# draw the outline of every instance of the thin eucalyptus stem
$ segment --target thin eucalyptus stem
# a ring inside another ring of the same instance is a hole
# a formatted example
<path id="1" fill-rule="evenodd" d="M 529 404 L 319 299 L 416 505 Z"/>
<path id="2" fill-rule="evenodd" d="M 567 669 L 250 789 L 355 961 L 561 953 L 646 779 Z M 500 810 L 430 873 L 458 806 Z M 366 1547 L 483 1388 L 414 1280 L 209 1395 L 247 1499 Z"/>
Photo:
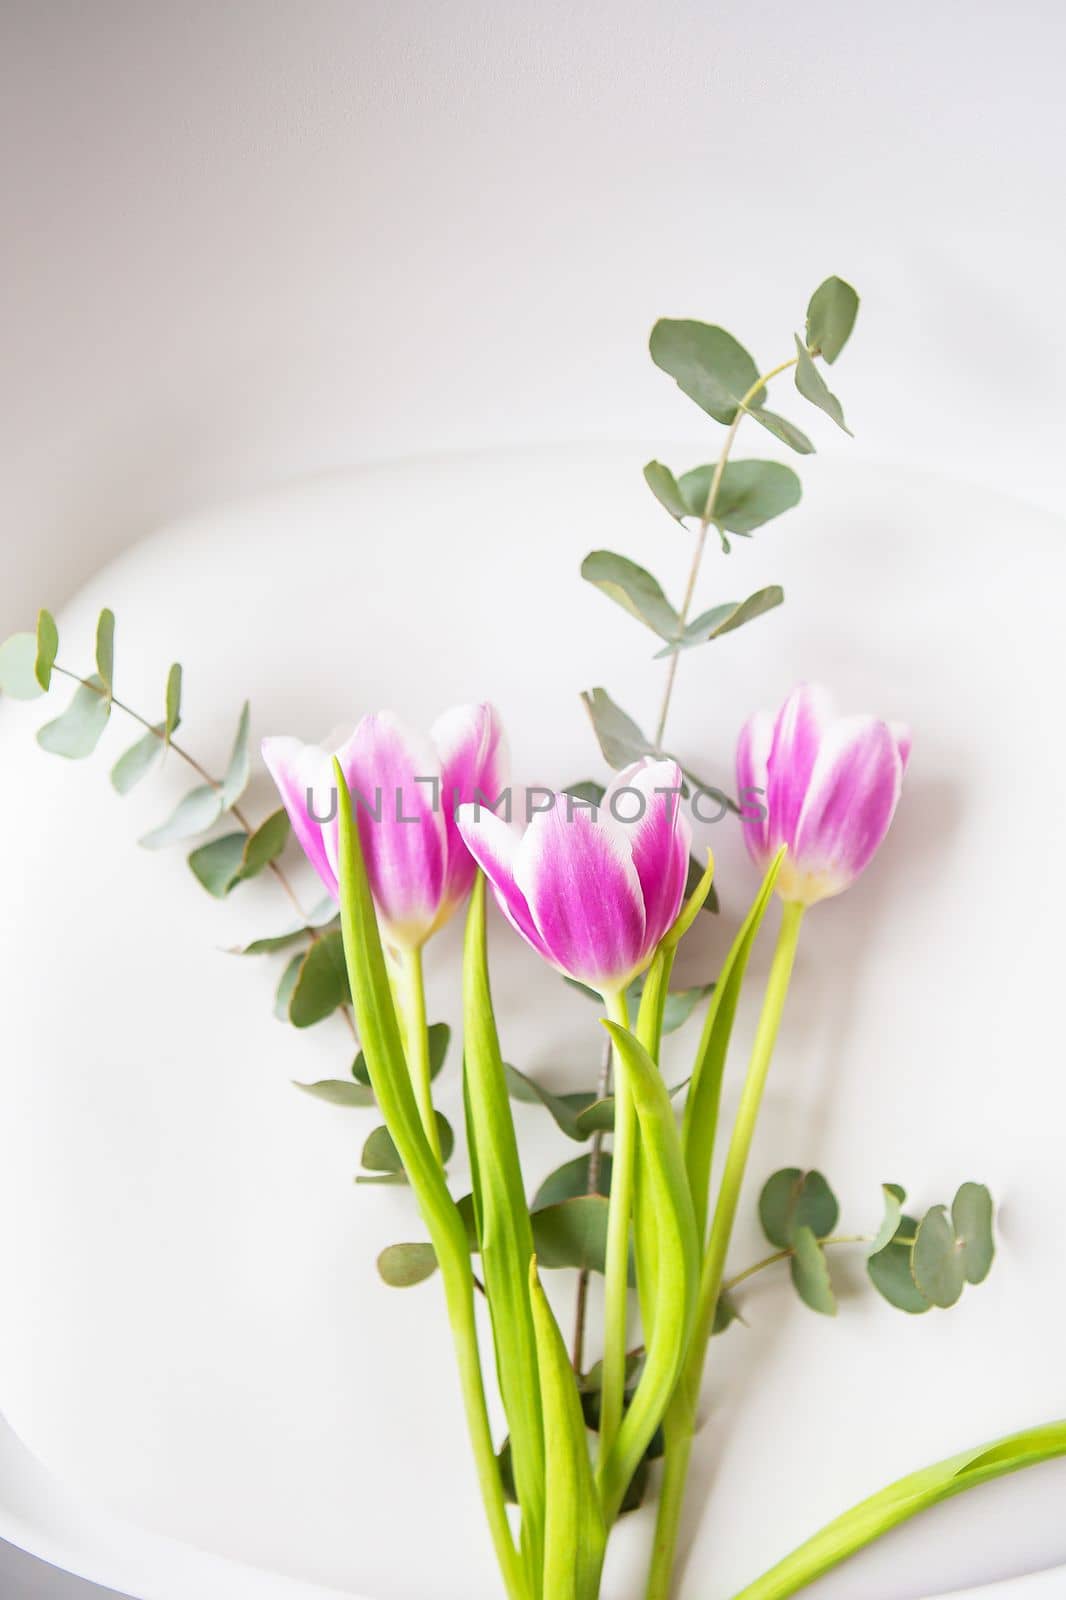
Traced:
<path id="1" fill-rule="evenodd" d="M 222 782 L 211 775 L 187 749 L 172 739 L 167 740 L 163 732 L 130 706 L 112 694 L 108 696 L 95 683 L 55 663 L 51 670 L 77 683 L 101 698 L 109 698 L 111 704 L 128 716 L 170 749 L 182 760 L 210 787 L 216 790 L 221 789 Z M 300 921 L 306 925 L 307 915 L 285 871 L 276 860 L 268 863 L 268 868 L 293 906 Z M 248 837 L 256 830 L 238 805 L 228 808 L 235 821 Z M 340 1010 L 353 1037 L 357 1036 L 350 1010 L 345 1005 Z M 314 943 L 321 937 L 317 929 L 304 926 L 310 943 Z"/>
<path id="2" fill-rule="evenodd" d="M 590 1273 L 589 1267 L 583 1267 L 579 1269 L 576 1291 L 574 1329 L 572 1343 L 571 1359 L 575 1372 L 580 1376 L 583 1368 L 585 1331 Z M 595 1132 L 591 1143 L 586 1191 L 590 1196 L 598 1193 L 601 1168 L 604 1135 L 602 1129 Z M 597 1095 L 601 1101 L 610 1093 L 612 1048 L 609 1039 L 605 1046 L 597 1087 Z"/>
<path id="3" fill-rule="evenodd" d="M 422 952 L 420 947 L 400 952 L 401 1000 L 405 1052 L 420 1118 L 427 1140 L 438 1162 L 443 1165 L 439 1131 L 432 1093 L 431 1070 Z"/>
<path id="4" fill-rule="evenodd" d="M 697 534 L 697 541 L 679 613 L 678 637 L 683 635 L 691 607 L 722 480 L 731 449 L 741 422 L 747 411 L 749 403 L 761 389 L 775 377 L 795 366 L 798 358 L 794 357 L 775 367 L 757 379 L 737 404 L 735 416 L 729 426 L 715 467 Z M 656 750 L 662 748 L 681 651 L 675 651 L 670 657 L 655 735 Z"/>
<path id="5" fill-rule="evenodd" d="M 762 1271 L 774 1265 L 791 1258 L 795 1253 L 794 1248 L 787 1247 L 763 1258 L 721 1284 L 720 1294 L 727 1294 Z M 850 1244 L 865 1244 L 871 1242 L 870 1236 L 861 1235 L 835 1235 L 818 1240 L 822 1247 Z"/>
<path id="6" fill-rule="evenodd" d="M 604 1332 L 600 1405 L 599 1462 L 607 1462 L 622 1419 L 625 1386 L 629 1281 L 630 1226 L 633 1199 L 637 1130 L 636 1109 L 624 1062 L 617 1048 L 614 1053 L 614 1120 L 611 1191 L 608 1206 L 605 1275 Z M 603 996 L 610 1020 L 628 1029 L 628 1009 L 624 990 Z"/>
<path id="7" fill-rule="evenodd" d="M 646 1600 L 667 1600 L 671 1587 L 679 1527 L 706 1353 L 722 1288 L 724 1266 L 739 1203 L 740 1191 L 789 985 L 804 909 L 801 904 L 786 902 L 744 1087 L 733 1129 L 701 1273 L 696 1316 L 685 1367 L 664 1418 L 664 1467 Z"/>

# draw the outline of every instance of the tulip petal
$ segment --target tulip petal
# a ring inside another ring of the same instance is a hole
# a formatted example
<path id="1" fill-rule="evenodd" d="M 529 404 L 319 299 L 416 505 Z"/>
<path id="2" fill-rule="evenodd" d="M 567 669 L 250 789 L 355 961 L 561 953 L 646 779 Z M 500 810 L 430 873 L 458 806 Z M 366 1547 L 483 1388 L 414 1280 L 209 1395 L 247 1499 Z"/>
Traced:
<path id="1" fill-rule="evenodd" d="M 329 829 L 336 830 L 336 796 L 330 755 L 319 746 L 304 743 L 294 737 L 271 737 L 263 740 L 261 747 L 263 760 L 277 787 L 298 841 L 331 895 L 335 898 L 339 895 L 334 859 L 329 859 L 325 843 L 323 823 L 315 819 L 334 819 L 324 824 Z"/>
<path id="2" fill-rule="evenodd" d="M 559 806 L 535 816 L 520 844 L 514 867 L 515 883 L 524 894 L 536 927 L 552 961 L 569 975 L 604 993 L 629 980 L 643 963 L 646 922 L 641 887 L 625 830 L 601 824 L 589 811 Z"/>
<path id="3" fill-rule="evenodd" d="M 796 830 L 793 861 L 786 861 L 782 878 L 801 871 L 808 881 L 803 893 L 796 896 L 810 902 L 840 892 L 866 867 L 886 835 L 900 795 L 903 765 L 895 733 L 883 722 L 871 717 L 856 717 L 839 720 L 825 733 Z"/>
<path id="4" fill-rule="evenodd" d="M 777 716 L 768 761 L 766 838 L 768 850 L 773 854 L 780 844 L 795 841 L 797 825 L 822 741 L 832 720 L 829 698 L 825 690 L 817 686 L 800 685 L 788 697 Z"/>
<path id="5" fill-rule="evenodd" d="M 888 725 L 897 745 L 903 769 L 905 771 L 908 763 L 913 741 L 911 729 L 906 724 L 895 722 Z"/>
<path id="6" fill-rule="evenodd" d="M 541 938 L 524 895 L 515 882 L 514 869 L 521 842 L 521 837 L 488 808 L 474 804 L 466 804 L 457 809 L 456 825 L 468 850 L 491 884 L 498 904 L 515 929 L 547 960 L 553 959 Z"/>
<path id="7" fill-rule="evenodd" d="M 681 906 L 688 872 L 691 829 L 681 807 L 682 774 L 676 763 L 668 761 L 641 761 L 621 771 L 607 789 L 599 813 L 604 824 L 622 829 L 628 841 L 641 888 L 645 912 L 644 954 L 650 953 L 675 921 Z"/>
<path id="8" fill-rule="evenodd" d="M 445 878 L 446 836 L 440 801 L 440 766 L 432 746 L 404 727 L 390 711 L 364 716 L 348 742 L 336 753 L 352 798 L 372 893 L 393 941 L 407 944 L 420 942 L 430 933 L 440 909 Z M 336 824 L 326 831 L 327 850 L 332 864 L 336 863 Z"/>
<path id="9" fill-rule="evenodd" d="M 775 720 L 769 712 L 758 712 L 750 718 L 742 730 L 738 742 L 736 757 L 737 784 L 743 834 L 748 850 L 757 865 L 764 866 L 771 857 L 768 835 L 768 814 L 766 803 L 769 784 L 768 765 L 773 739 Z M 757 806 L 762 814 L 756 814 Z"/>
<path id="10" fill-rule="evenodd" d="M 458 706 L 442 714 L 431 729 L 431 739 L 438 756 L 441 773 L 441 805 L 447 844 L 445 899 L 450 907 L 461 902 L 473 884 L 475 863 L 466 847 L 456 821 L 458 806 L 478 801 L 491 807 L 500 797 L 508 781 L 509 766 L 506 740 L 498 714 L 490 704 Z"/>

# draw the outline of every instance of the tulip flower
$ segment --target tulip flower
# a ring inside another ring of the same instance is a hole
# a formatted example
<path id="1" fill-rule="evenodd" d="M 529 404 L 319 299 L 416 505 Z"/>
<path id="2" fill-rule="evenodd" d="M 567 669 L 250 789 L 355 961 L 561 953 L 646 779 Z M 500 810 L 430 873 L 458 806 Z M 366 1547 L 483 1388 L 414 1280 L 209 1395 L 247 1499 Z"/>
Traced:
<path id="1" fill-rule="evenodd" d="M 884 838 L 895 812 L 910 746 L 909 731 L 871 716 L 835 717 L 824 689 L 803 685 L 795 689 L 775 715 L 759 712 L 743 728 L 737 747 L 737 782 L 742 795 L 760 790 L 762 817 L 753 816 L 754 802 L 746 800 L 743 831 L 750 854 L 764 870 L 783 844 L 788 848 L 777 882 L 777 891 L 784 900 L 808 906 L 845 890 L 870 862 Z"/>
<path id="2" fill-rule="evenodd" d="M 368 876 L 387 943 L 398 949 L 416 949 L 451 916 L 470 890 L 476 870 L 454 820 L 457 805 L 481 799 L 491 804 L 507 782 L 507 746 L 495 709 L 486 704 L 455 707 L 435 722 L 428 741 L 406 729 L 389 711 L 366 715 L 336 754 L 355 805 Z M 330 754 L 322 748 L 284 737 L 263 740 L 262 756 L 276 784 L 300 844 L 331 895 L 338 897 L 337 807 Z"/>
<path id="3" fill-rule="evenodd" d="M 475 860 L 488 877 L 502 911 L 528 943 L 558 970 L 605 995 L 621 991 L 649 963 L 659 942 L 678 916 L 687 876 L 691 830 L 680 810 L 681 772 L 674 762 L 638 762 L 618 774 L 597 811 L 558 796 L 553 809 L 537 813 L 521 837 L 484 806 L 465 805 L 458 810 L 458 826 Z"/>

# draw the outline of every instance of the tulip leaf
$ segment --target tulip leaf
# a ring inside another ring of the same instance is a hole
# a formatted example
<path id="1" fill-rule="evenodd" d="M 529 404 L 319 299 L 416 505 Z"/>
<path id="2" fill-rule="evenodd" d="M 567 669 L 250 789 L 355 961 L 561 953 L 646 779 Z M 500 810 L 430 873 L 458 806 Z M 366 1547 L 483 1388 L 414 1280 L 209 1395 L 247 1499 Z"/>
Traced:
<path id="1" fill-rule="evenodd" d="M 142 846 L 149 849 L 158 849 L 171 844 L 185 841 L 207 831 L 218 819 L 222 809 L 220 792 L 217 787 L 205 784 L 197 787 L 187 793 L 166 821 L 139 840 Z"/>
<path id="2" fill-rule="evenodd" d="M 919 1225 L 912 1256 L 912 1269 L 916 1285 L 925 1297 L 935 1306 L 946 1309 L 954 1305 L 960 1297 L 966 1278 L 962 1255 L 947 1209 L 941 1205 L 931 1207 Z"/>
<path id="3" fill-rule="evenodd" d="M 759 373 L 753 358 L 733 337 L 720 327 L 690 320 L 661 319 L 654 326 L 650 340 L 650 353 L 655 364 L 670 375 L 685 394 L 718 422 L 729 426 L 734 420 L 740 403 L 749 395 L 748 406 L 757 406 L 765 396 L 765 388 L 752 389 L 758 384 Z"/>
<path id="4" fill-rule="evenodd" d="M 808 305 L 806 320 L 806 344 L 812 356 L 820 356 L 829 364 L 834 363 L 850 337 L 859 307 L 859 298 L 853 287 L 837 276 L 831 276 L 816 289 Z"/>
<path id="5" fill-rule="evenodd" d="M 0 689 L 12 699 L 29 700 L 39 698 L 44 691 L 37 674 L 38 644 L 36 634 L 26 632 L 12 635 L 0 647 Z"/>
<path id="6" fill-rule="evenodd" d="M 117 793 L 123 795 L 129 793 L 149 772 L 162 756 L 164 748 L 164 724 L 157 724 L 153 729 L 147 732 L 128 749 L 115 763 L 110 774 L 111 782 Z"/>
<path id="7" fill-rule="evenodd" d="M 274 1006 L 274 1016 L 282 1021 L 289 1022 L 289 1005 L 305 956 L 301 953 L 292 957 L 283 972 L 276 991 Z"/>
<path id="8" fill-rule="evenodd" d="M 609 1153 L 603 1152 L 598 1157 L 598 1172 L 596 1184 L 590 1188 L 590 1178 L 591 1154 L 586 1154 L 567 1162 L 548 1175 L 541 1183 L 531 1203 L 530 1210 L 536 1211 L 572 1198 L 592 1193 L 609 1197 L 611 1179 L 612 1161 Z"/>
<path id="9" fill-rule="evenodd" d="M 109 700 L 113 693 L 115 616 L 111 609 L 105 608 L 100 612 L 97 624 L 95 650 L 97 673 Z"/>
<path id="10" fill-rule="evenodd" d="M 249 701 L 244 701 L 230 758 L 221 788 L 222 810 L 229 810 L 235 805 L 246 788 L 250 775 L 250 760 L 248 744 L 250 710 Z"/>
<path id="11" fill-rule="evenodd" d="M 37 741 L 42 748 L 51 753 L 70 759 L 83 759 L 92 754 L 107 724 L 111 707 L 109 698 L 102 680 L 95 675 L 78 687 L 72 702 L 64 713 L 38 730 Z"/>
<path id="12" fill-rule="evenodd" d="M 589 1092 L 554 1094 L 524 1075 L 511 1065 L 504 1063 L 504 1071 L 508 1092 L 512 1099 L 529 1104 L 539 1104 L 549 1111 L 561 1131 L 568 1137 L 577 1142 L 584 1142 L 587 1135 L 578 1125 L 579 1114 L 595 1103 L 598 1096 Z"/>
<path id="13" fill-rule="evenodd" d="M 403 1164 L 393 1138 L 386 1127 L 382 1125 L 372 1131 L 364 1144 L 361 1157 L 362 1167 L 373 1173 L 399 1174 L 403 1172 Z M 448 1120 L 438 1111 L 436 1115 L 442 1160 L 445 1164 L 450 1158 L 454 1149 L 454 1134 Z"/>
<path id="14" fill-rule="evenodd" d="M 533 1212 L 531 1219 L 535 1250 L 540 1266 L 546 1269 L 576 1268 L 604 1273 L 606 1253 L 608 1200 L 599 1194 L 577 1196 Z"/>
<path id="15" fill-rule="evenodd" d="M 289 1019 L 297 1028 L 309 1027 L 324 1019 L 340 1006 L 349 1003 L 350 997 L 341 933 L 337 931 L 325 934 L 313 941 L 303 958 L 289 1004 Z"/>
<path id="16" fill-rule="evenodd" d="M 436 1252 L 432 1244 L 427 1243 L 401 1243 L 386 1247 L 377 1257 L 377 1269 L 384 1282 L 390 1286 L 402 1288 L 412 1286 L 426 1280 L 436 1271 L 438 1264 Z"/>
<path id="17" fill-rule="evenodd" d="M 374 1105 L 375 1101 L 372 1090 L 362 1084 L 346 1080 L 323 1080 L 307 1083 L 293 1080 L 295 1086 L 303 1092 L 333 1105 L 348 1107 L 364 1108 Z"/>
<path id="18" fill-rule="evenodd" d="M 803 343 L 797 334 L 795 338 L 797 357 L 795 373 L 796 388 L 803 397 L 822 410 L 845 432 L 851 435 L 851 430 L 847 427 L 839 400 L 829 389 Z"/>
<path id="19" fill-rule="evenodd" d="M 34 671 L 36 680 L 42 690 L 47 691 L 50 686 L 52 669 L 56 659 L 59 641 L 58 630 L 53 615 L 47 610 L 42 608 L 38 614 Z"/>
<path id="20" fill-rule="evenodd" d="M 764 408 L 750 410 L 751 417 L 782 442 L 798 453 L 804 455 L 814 453 L 815 447 L 808 437 L 797 427 L 786 419 Z"/>
<path id="21" fill-rule="evenodd" d="M 988 1275 L 994 1258 L 993 1205 L 990 1193 L 984 1185 L 969 1182 L 962 1185 L 955 1196 L 952 1207 L 952 1217 L 966 1279 L 971 1285 L 980 1284 Z"/>
<path id="22" fill-rule="evenodd" d="M 590 553 L 582 563 L 581 576 L 646 625 L 662 639 L 673 640 L 680 629 L 680 619 L 655 578 L 643 568 L 622 555 L 601 550 Z"/>
<path id="23" fill-rule="evenodd" d="M 792 1281 L 802 1300 L 813 1310 L 824 1315 L 836 1316 L 837 1306 L 830 1279 L 824 1251 L 815 1234 L 809 1226 L 800 1223 L 794 1227 L 793 1252 L 790 1263 Z"/>
<path id="24" fill-rule="evenodd" d="M 164 734 L 168 743 L 179 725 L 180 719 L 182 684 L 182 668 L 180 663 L 173 663 L 169 669 L 166 688 Z"/>
<path id="25" fill-rule="evenodd" d="M 724 603 L 705 612 L 688 624 L 680 639 L 676 639 L 657 654 L 659 659 L 715 639 L 738 628 L 782 604 L 785 594 L 780 586 L 772 585 L 756 592 L 743 601 Z"/>
<path id="26" fill-rule="evenodd" d="M 884 1203 L 884 1215 L 882 1223 L 870 1247 L 868 1255 L 872 1256 L 877 1254 L 895 1238 L 898 1231 L 902 1214 L 902 1206 L 906 1199 L 906 1192 L 901 1186 L 886 1182 L 882 1187 Z"/>
<path id="27" fill-rule="evenodd" d="M 682 492 L 678 482 L 671 470 L 660 462 L 654 460 L 644 465 L 643 474 L 646 483 L 659 502 L 678 522 L 693 513 Z"/>
<path id="28" fill-rule="evenodd" d="M 796 1167 L 777 1171 L 765 1184 L 759 1199 L 759 1216 L 765 1234 L 771 1244 L 780 1249 L 792 1247 L 801 1228 L 809 1229 L 817 1241 L 832 1234 L 839 1218 L 839 1208 L 836 1198 L 822 1174 L 816 1171 L 804 1172 Z"/>
<path id="29" fill-rule="evenodd" d="M 655 754 L 655 749 L 631 718 L 613 702 L 601 686 L 582 693 L 582 700 L 590 717 L 603 756 L 612 770 L 620 770 L 643 757 Z"/>
<path id="30" fill-rule="evenodd" d="M 239 880 L 241 863 L 247 838 L 243 832 L 235 832 L 218 838 L 192 852 L 188 858 L 188 865 L 207 892 L 218 898 L 224 898 Z"/>
<path id="31" fill-rule="evenodd" d="M 918 1225 L 914 1218 L 901 1213 L 897 1228 L 891 1240 L 867 1258 L 867 1271 L 874 1286 L 885 1300 L 895 1308 L 913 1315 L 922 1314 L 930 1309 L 930 1302 L 917 1286 L 912 1270 L 912 1249 Z"/>

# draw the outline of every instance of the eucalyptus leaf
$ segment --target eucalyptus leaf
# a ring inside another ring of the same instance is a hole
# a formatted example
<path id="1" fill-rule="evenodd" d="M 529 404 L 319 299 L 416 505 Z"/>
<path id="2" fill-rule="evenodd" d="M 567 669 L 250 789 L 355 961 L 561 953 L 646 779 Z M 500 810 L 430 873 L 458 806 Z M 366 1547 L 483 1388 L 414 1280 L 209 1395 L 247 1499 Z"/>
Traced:
<path id="1" fill-rule="evenodd" d="M 95 654 L 98 676 L 104 687 L 109 700 L 113 694 L 115 617 L 111 609 L 105 608 L 100 612 L 97 624 L 95 648 Z"/>
<path id="2" fill-rule="evenodd" d="M 385 1248 L 377 1257 L 377 1269 L 384 1282 L 392 1287 L 410 1287 L 428 1279 L 436 1271 L 438 1264 L 435 1248 L 429 1243 L 400 1243 Z"/>
<path id="3" fill-rule="evenodd" d="M 902 1213 L 902 1206 L 906 1199 L 906 1192 L 901 1186 L 886 1182 L 882 1187 L 884 1202 L 884 1217 L 881 1225 L 868 1253 L 872 1257 L 885 1248 L 896 1236 L 899 1229 Z"/>
<path id="4" fill-rule="evenodd" d="M 310 914 L 305 924 L 278 934 L 257 939 L 245 945 L 231 947 L 230 953 L 239 955 L 254 956 L 273 953 L 289 948 L 298 943 L 306 943 L 313 931 L 335 931 L 339 921 L 334 903 L 330 901 Z"/>
<path id="5" fill-rule="evenodd" d="M 850 337 L 859 307 L 859 298 L 853 287 L 837 276 L 830 276 L 816 289 L 808 305 L 806 321 L 806 344 L 812 356 L 820 356 L 829 364 L 834 363 Z"/>
<path id="6" fill-rule="evenodd" d="M 603 756 L 612 770 L 620 770 L 643 757 L 655 754 L 655 749 L 632 719 L 613 702 L 601 686 L 582 693 L 582 700 L 590 717 Z"/>
<path id="7" fill-rule="evenodd" d="M 657 655 L 659 659 L 715 639 L 740 627 L 782 604 L 785 597 L 781 586 L 773 585 L 757 591 L 741 602 L 724 603 L 704 613 L 688 624 L 681 638 L 673 641 Z"/>
<path id="8" fill-rule="evenodd" d="M 700 1002 L 713 992 L 715 986 L 712 982 L 680 990 L 674 990 L 667 993 L 663 1014 L 662 1029 L 664 1035 L 676 1031 L 687 1022 Z"/>
<path id="9" fill-rule="evenodd" d="M 529 1104 L 538 1104 L 547 1109 L 562 1132 L 575 1142 L 584 1142 L 587 1135 L 578 1125 L 579 1114 L 597 1102 L 597 1095 L 588 1092 L 557 1094 L 547 1090 L 505 1062 L 504 1071 L 508 1092 L 512 1099 Z"/>
<path id="10" fill-rule="evenodd" d="M 275 994 L 274 1011 L 275 1017 L 282 1021 L 288 1022 L 291 997 L 297 981 L 304 958 L 302 953 L 292 957 L 283 972 Z"/>
<path id="11" fill-rule="evenodd" d="M 534 1212 L 531 1219 L 536 1254 L 539 1266 L 546 1269 L 577 1268 L 603 1273 L 606 1258 L 607 1218 L 609 1203 L 602 1195 L 585 1195 L 575 1197 Z"/>
<path id="12" fill-rule="evenodd" d="M 207 831 L 218 819 L 222 808 L 220 791 L 216 787 L 206 784 L 197 787 L 187 793 L 166 821 L 143 837 L 140 842 L 143 847 L 155 850 L 174 843 L 183 842 Z"/>
<path id="13" fill-rule="evenodd" d="M 188 858 L 188 865 L 207 892 L 218 898 L 224 897 L 238 881 L 247 836 L 242 832 L 236 832 L 216 839 L 192 852 Z"/>
<path id="14" fill-rule="evenodd" d="M 797 427 L 786 419 L 764 408 L 750 410 L 749 414 L 757 422 L 790 448 L 802 455 L 815 453 L 815 447 L 808 437 Z"/>
<path id="15" fill-rule="evenodd" d="M 289 1006 L 289 1019 L 297 1028 L 309 1027 L 321 1021 L 350 999 L 341 932 L 326 933 L 312 943 L 303 958 Z"/>
<path id="16" fill-rule="evenodd" d="M 646 483 L 660 503 L 677 521 L 693 514 L 672 471 L 662 463 L 653 460 L 644 466 L 643 475 Z"/>
<path id="17" fill-rule="evenodd" d="M 164 749 L 163 735 L 165 725 L 161 723 L 138 739 L 115 763 L 110 774 L 111 782 L 117 793 L 125 796 L 143 779 L 160 760 Z"/>
<path id="18" fill-rule="evenodd" d="M 283 807 L 274 812 L 247 837 L 240 866 L 239 879 L 246 880 L 255 876 L 263 870 L 282 853 L 288 840 L 291 826 L 288 816 Z"/>
<path id="19" fill-rule="evenodd" d="M 993 1232 L 993 1205 L 990 1193 L 984 1185 L 969 1182 L 962 1185 L 955 1196 L 952 1207 L 952 1217 L 966 1280 L 973 1285 L 983 1282 L 991 1268 L 995 1250 Z"/>
<path id="20" fill-rule="evenodd" d="M 966 1278 L 962 1254 L 947 1209 L 943 1205 L 931 1207 L 919 1225 L 912 1260 L 912 1271 L 917 1288 L 935 1306 L 946 1309 L 954 1305 L 960 1297 Z"/>
<path id="21" fill-rule="evenodd" d="M 680 619 L 655 578 L 643 568 L 625 557 L 610 551 L 601 550 L 590 553 L 582 563 L 581 576 L 648 627 L 662 639 L 674 639 L 680 628 Z"/>
<path id="22" fill-rule="evenodd" d="M 901 1215 L 894 1239 L 867 1259 L 867 1271 L 873 1285 L 885 1300 L 895 1308 L 913 1315 L 923 1314 L 930 1309 L 930 1302 L 916 1285 L 912 1270 L 912 1248 L 918 1225 L 913 1217 Z"/>
<path id="23" fill-rule="evenodd" d="M 813 1310 L 824 1315 L 836 1316 L 837 1306 L 830 1279 L 825 1254 L 815 1234 L 809 1226 L 800 1224 L 794 1227 L 793 1253 L 790 1263 L 792 1281 L 802 1300 Z"/>
<path id="24" fill-rule="evenodd" d="M 361 1165 L 370 1172 L 396 1174 L 403 1172 L 403 1165 L 392 1136 L 383 1124 L 371 1132 L 364 1144 L 361 1157 Z M 454 1150 L 454 1133 L 446 1117 L 438 1111 L 436 1115 L 442 1160 L 446 1164 Z"/>
<path id="25" fill-rule="evenodd" d="M 760 460 L 728 461 L 720 479 L 710 520 L 721 529 L 744 536 L 798 504 L 802 491 L 799 478 L 790 468 L 777 462 Z M 679 480 L 678 488 L 688 515 L 703 518 L 716 466 L 709 464 L 692 469 Z"/>
<path id="26" fill-rule="evenodd" d="M 847 426 L 840 401 L 829 389 L 798 335 L 795 339 L 797 354 L 797 364 L 795 370 L 795 386 L 803 397 L 822 410 L 845 432 L 851 435 L 851 431 Z"/>
<path id="27" fill-rule="evenodd" d="M 12 635 L 0 647 L 0 689 L 12 699 L 29 701 L 39 698 L 44 691 L 37 675 L 38 642 L 35 634 L 27 632 Z"/>
<path id="28" fill-rule="evenodd" d="M 713 1337 L 725 1332 L 735 1322 L 743 1320 L 732 1299 L 727 1294 L 720 1294 L 716 1306 L 711 1333 Z"/>
<path id="29" fill-rule="evenodd" d="M 604 786 L 592 780 L 583 780 L 572 784 L 563 789 L 562 793 L 585 806 L 599 807 L 607 791 Z"/>
<path id="30" fill-rule="evenodd" d="M 108 722 L 111 706 L 105 687 L 100 678 L 94 675 L 78 688 L 72 701 L 65 712 L 39 729 L 37 735 L 38 744 L 48 752 L 69 759 L 84 759 L 93 753 Z"/>
<path id="31" fill-rule="evenodd" d="M 361 1084 L 347 1080 L 323 1080 L 307 1083 L 294 1080 L 294 1086 L 309 1095 L 336 1106 L 363 1108 L 375 1105 L 375 1100 L 371 1089 Z"/>
<path id="32" fill-rule="evenodd" d="M 747 406 L 757 406 L 765 396 L 765 388 L 758 388 L 759 373 L 753 358 L 733 337 L 720 327 L 689 320 L 662 319 L 654 325 L 650 340 L 650 353 L 655 364 L 671 376 L 685 394 L 718 422 L 728 425 L 734 421 L 739 405 L 746 399 Z"/>
<path id="33" fill-rule="evenodd" d="M 766 1182 L 759 1198 L 759 1215 L 761 1224 L 768 1240 L 780 1250 L 794 1246 L 797 1233 L 802 1228 L 809 1229 L 817 1241 L 832 1234 L 839 1218 L 839 1206 L 833 1193 L 823 1175 L 816 1171 L 805 1172 L 797 1168 L 787 1168 L 774 1173 Z"/>
<path id="34" fill-rule="evenodd" d="M 36 680 L 42 690 L 47 691 L 50 686 L 52 670 L 57 656 L 59 640 L 58 631 L 54 618 L 48 610 L 42 608 L 38 614 L 36 641 L 36 654 L 34 670 Z"/>
<path id="35" fill-rule="evenodd" d="M 179 725 L 180 719 L 183 671 L 180 663 L 173 663 L 169 669 L 166 688 L 164 734 L 168 743 Z"/>
<path id="36" fill-rule="evenodd" d="M 530 1208 L 533 1212 L 575 1197 L 592 1193 L 608 1197 L 610 1193 L 612 1162 L 610 1154 L 601 1151 L 598 1160 L 598 1174 L 596 1184 L 590 1189 L 590 1174 L 591 1154 L 586 1154 L 567 1162 L 548 1175 L 541 1183 L 534 1196 Z"/>
<path id="37" fill-rule="evenodd" d="M 248 745 L 250 710 L 249 701 L 244 701 L 233 746 L 221 790 L 222 810 L 228 810 L 239 800 L 247 785 L 250 775 L 250 758 Z"/>

